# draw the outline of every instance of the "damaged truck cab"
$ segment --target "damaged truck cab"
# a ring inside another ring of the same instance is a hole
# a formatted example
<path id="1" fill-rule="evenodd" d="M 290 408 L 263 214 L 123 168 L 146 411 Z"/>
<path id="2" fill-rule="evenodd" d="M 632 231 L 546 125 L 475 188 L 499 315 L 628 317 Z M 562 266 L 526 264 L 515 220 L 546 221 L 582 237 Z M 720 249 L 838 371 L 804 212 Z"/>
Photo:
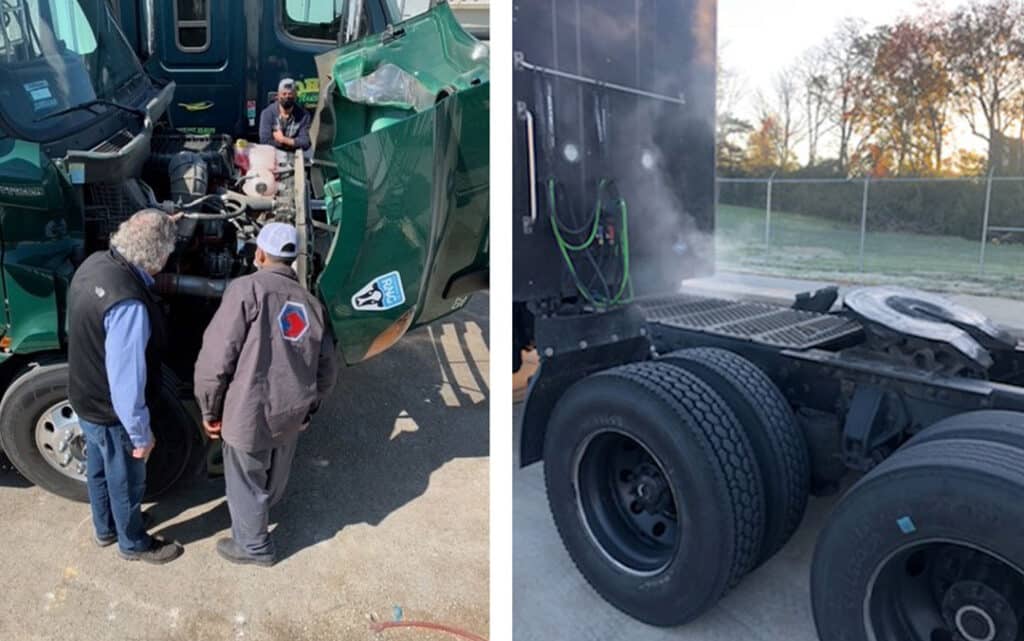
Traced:
<path id="1" fill-rule="evenodd" d="M 0 6 L 0 269 L 4 298 L 0 329 L 0 446 L 23 476 L 49 491 L 78 500 L 86 499 L 84 439 L 67 396 L 66 291 L 76 268 L 92 252 L 106 250 L 111 232 L 135 211 L 149 206 L 180 214 L 176 248 L 156 284 L 172 328 L 159 407 L 151 408 L 157 444 L 146 468 L 150 496 L 163 492 L 184 476 L 200 472 L 211 453 L 191 397 L 192 370 L 204 330 L 230 280 L 251 272 L 255 238 L 263 224 L 276 220 L 293 224 L 300 230 L 300 255 L 294 265 L 302 281 L 325 302 L 343 361 L 350 366 L 385 350 L 412 328 L 461 308 L 472 292 L 487 287 L 488 181 L 488 50 L 460 28 L 446 3 L 434 3 L 428 12 L 369 36 L 355 23 L 343 25 L 345 46 L 318 57 L 325 77 L 313 129 L 319 133 L 315 155 L 276 153 L 272 180 L 255 179 L 241 170 L 231 136 L 188 133 L 175 128 L 169 109 L 178 102 L 175 83 L 153 77 L 136 56 L 106 0 L 11 0 Z M 411 101 L 393 94 L 397 87 L 411 92 Z"/>

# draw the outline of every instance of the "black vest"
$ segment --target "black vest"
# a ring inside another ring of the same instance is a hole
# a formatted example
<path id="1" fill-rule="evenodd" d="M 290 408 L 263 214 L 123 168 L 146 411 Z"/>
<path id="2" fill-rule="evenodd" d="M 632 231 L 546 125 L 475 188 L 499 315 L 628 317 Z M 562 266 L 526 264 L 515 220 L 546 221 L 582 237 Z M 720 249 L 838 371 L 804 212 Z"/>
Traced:
<path id="1" fill-rule="evenodd" d="M 113 408 L 106 367 L 104 316 L 111 307 L 124 300 L 137 299 L 147 307 L 151 332 L 146 351 L 147 375 L 146 396 L 147 404 L 152 411 L 159 396 L 162 356 L 166 342 L 166 326 L 159 299 L 151 292 L 133 266 L 112 249 L 105 252 L 97 252 L 88 257 L 74 274 L 68 292 L 68 320 L 69 401 L 77 414 L 87 421 L 101 425 L 116 425 L 121 422 Z"/>

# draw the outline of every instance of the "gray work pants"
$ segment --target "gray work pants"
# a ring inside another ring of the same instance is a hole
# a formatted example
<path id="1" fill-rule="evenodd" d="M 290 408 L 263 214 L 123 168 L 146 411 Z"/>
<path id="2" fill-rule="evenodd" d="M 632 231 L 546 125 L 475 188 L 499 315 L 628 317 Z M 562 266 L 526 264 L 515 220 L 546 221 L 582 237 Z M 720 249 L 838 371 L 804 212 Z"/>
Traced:
<path id="1" fill-rule="evenodd" d="M 268 533 L 269 509 L 283 498 L 297 443 L 298 433 L 286 438 L 284 442 L 274 448 L 257 452 L 242 451 L 223 442 L 223 452 L 226 493 L 232 525 L 232 538 L 240 550 L 253 557 L 262 558 L 273 558 L 275 554 L 274 545 Z"/>

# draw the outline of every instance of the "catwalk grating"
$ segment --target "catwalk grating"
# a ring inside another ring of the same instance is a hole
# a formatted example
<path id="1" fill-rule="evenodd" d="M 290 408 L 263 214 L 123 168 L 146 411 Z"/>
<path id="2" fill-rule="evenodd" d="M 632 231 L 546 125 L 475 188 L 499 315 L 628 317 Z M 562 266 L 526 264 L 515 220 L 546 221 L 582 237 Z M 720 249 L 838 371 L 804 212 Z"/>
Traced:
<path id="1" fill-rule="evenodd" d="M 672 296 L 653 297 L 637 301 L 649 322 L 677 328 L 742 339 L 787 349 L 811 349 L 857 333 L 862 327 L 856 322 L 842 317 L 797 310 L 762 303 L 704 298 L 680 294 Z"/>

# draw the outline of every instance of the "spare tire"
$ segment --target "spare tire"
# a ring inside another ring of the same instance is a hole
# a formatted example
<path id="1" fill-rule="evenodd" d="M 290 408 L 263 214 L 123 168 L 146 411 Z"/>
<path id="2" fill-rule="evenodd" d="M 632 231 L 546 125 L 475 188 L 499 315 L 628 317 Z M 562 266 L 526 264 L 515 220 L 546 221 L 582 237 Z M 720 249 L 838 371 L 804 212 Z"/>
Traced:
<path id="1" fill-rule="evenodd" d="M 544 451 L 545 480 L 550 507 L 557 529 L 573 561 L 590 584 L 615 607 L 640 620 L 655 625 L 676 625 L 690 621 L 709 609 L 755 565 L 760 555 L 764 524 L 764 490 L 750 443 L 728 405 L 706 384 L 686 371 L 663 363 L 648 362 L 623 366 L 587 377 L 573 385 L 557 403 L 547 429 Z"/>
<path id="2" fill-rule="evenodd" d="M 785 397 L 771 379 L 750 361 L 730 351 L 714 348 L 692 348 L 669 353 L 658 360 L 684 369 L 697 376 L 719 394 L 735 414 L 752 446 L 765 488 L 766 514 L 765 536 L 759 561 L 764 562 L 782 548 L 798 527 L 806 509 L 810 488 L 810 459 L 806 440 Z"/>
<path id="3" fill-rule="evenodd" d="M 1009 641 L 1021 638 L 1024 613 L 1024 550 L 1018 528 L 1024 517 L 1024 449 L 1002 443 L 973 439 L 950 438 L 924 442 L 897 451 L 855 485 L 837 507 L 818 540 L 812 567 L 811 590 L 814 615 L 820 638 L 838 641 Z"/>
<path id="4" fill-rule="evenodd" d="M 30 367 L 17 376 L 0 401 L 0 443 L 11 462 L 25 478 L 47 491 L 77 501 L 88 501 L 88 490 L 86 485 L 85 442 L 75 413 L 68 400 L 68 365 L 62 362 Z M 190 463 L 199 432 L 171 387 L 174 376 L 166 376 L 158 407 L 150 408 L 153 430 L 157 443 L 147 463 L 146 497 L 151 499 L 165 492 L 177 482 Z"/>

